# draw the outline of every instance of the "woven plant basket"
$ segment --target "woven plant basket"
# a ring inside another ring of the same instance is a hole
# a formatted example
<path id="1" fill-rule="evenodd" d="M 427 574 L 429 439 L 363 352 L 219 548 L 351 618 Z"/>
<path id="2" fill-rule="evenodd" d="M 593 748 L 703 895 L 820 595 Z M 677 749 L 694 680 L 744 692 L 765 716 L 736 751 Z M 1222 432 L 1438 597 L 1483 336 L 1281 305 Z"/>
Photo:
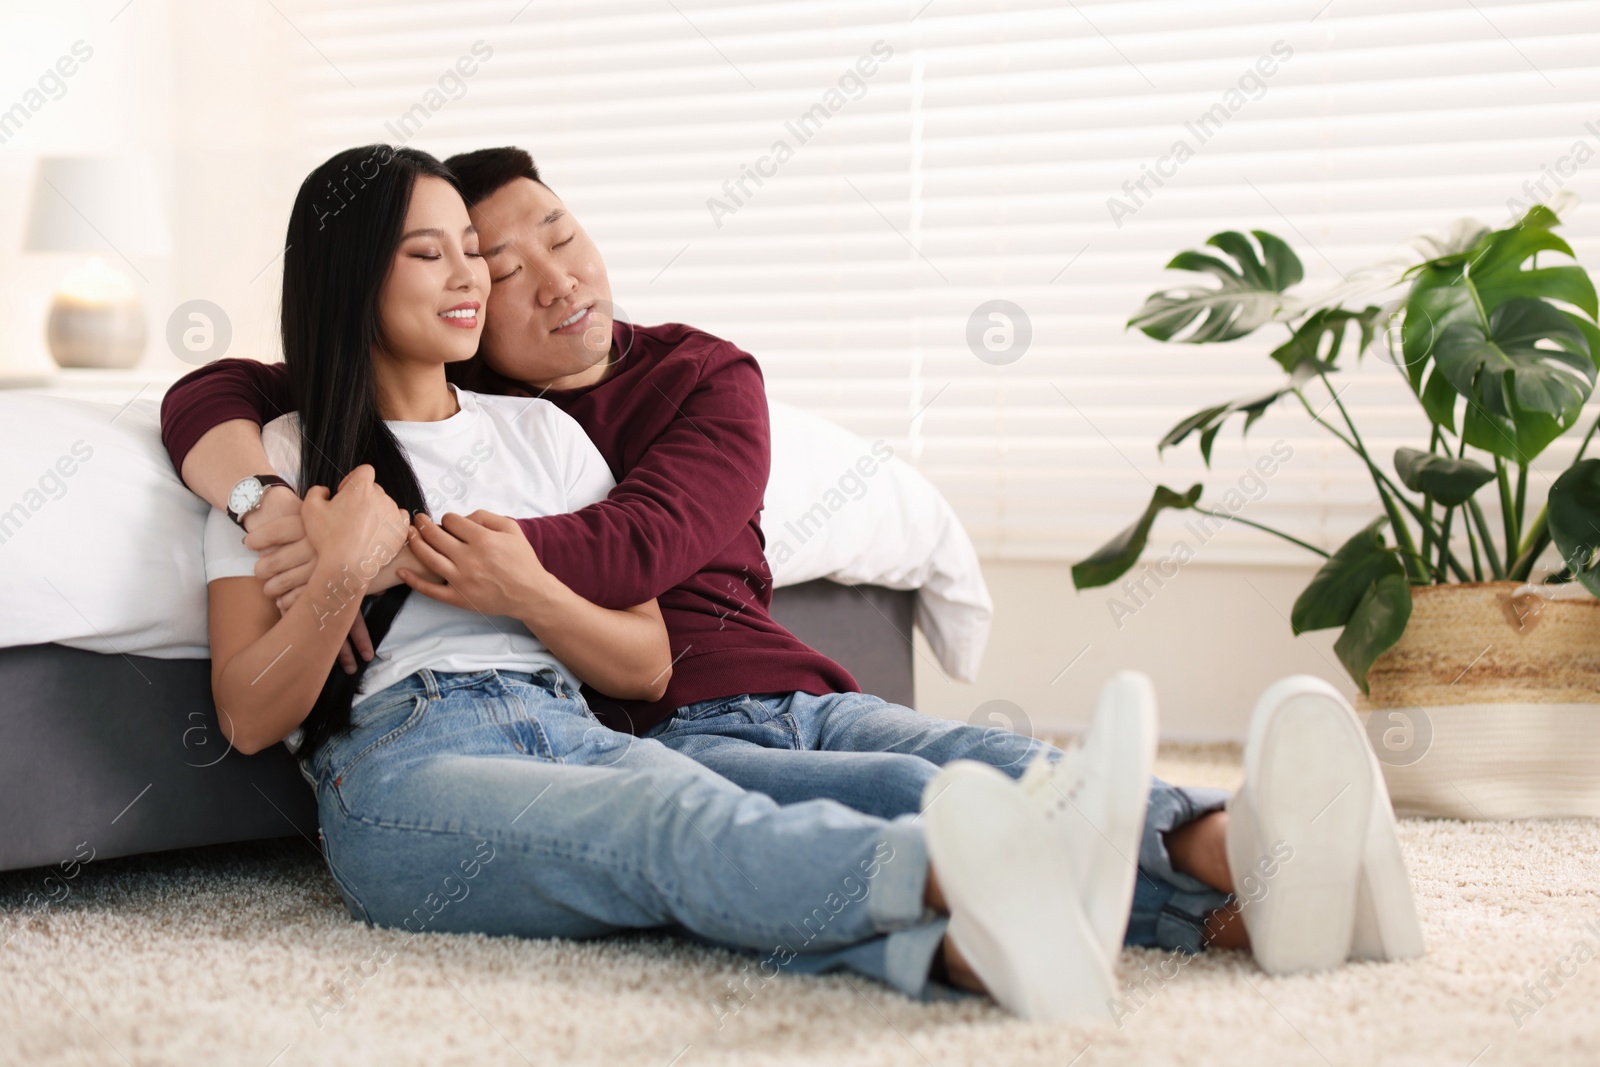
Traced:
<path id="1" fill-rule="evenodd" d="M 1370 695 L 1357 701 L 1398 814 L 1478 819 L 1600 815 L 1600 601 L 1593 599 L 1549 599 L 1511 581 L 1413 587 L 1413 612 L 1401 640 L 1378 659 L 1369 672 Z"/>

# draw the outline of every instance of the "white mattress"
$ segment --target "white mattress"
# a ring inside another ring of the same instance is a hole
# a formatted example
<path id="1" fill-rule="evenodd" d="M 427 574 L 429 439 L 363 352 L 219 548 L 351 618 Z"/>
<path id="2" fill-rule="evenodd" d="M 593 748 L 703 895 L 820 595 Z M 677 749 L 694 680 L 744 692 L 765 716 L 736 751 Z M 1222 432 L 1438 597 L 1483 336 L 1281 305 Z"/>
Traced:
<path id="1" fill-rule="evenodd" d="M 159 439 L 159 401 L 141 398 L 125 406 L 23 393 L 0 393 L 0 604 L 0 647 L 53 642 L 94 651 L 180 659 L 208 657 L 202 538 L 208 507 L 181 484 Z M 917 620 L 947 671 L 967 681 L 976 676 L 993 611 L 972 546 L 943 496 L 909 466 L 835 425 L 787 405 L 772 405 L 773 460 L 764 518 L 777 586 L 819 578 L 919 590 Z"/>

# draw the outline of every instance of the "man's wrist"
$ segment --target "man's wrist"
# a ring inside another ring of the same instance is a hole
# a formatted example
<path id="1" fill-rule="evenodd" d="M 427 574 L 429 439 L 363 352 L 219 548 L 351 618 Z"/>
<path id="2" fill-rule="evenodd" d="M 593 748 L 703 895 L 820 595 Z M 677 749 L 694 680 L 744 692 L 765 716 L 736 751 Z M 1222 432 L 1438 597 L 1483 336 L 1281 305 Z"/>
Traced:
<path id="1" fill-rule="evenodd" d="M 552 622 L 553 618 L 561 612 L 565 602 L 576 596 L 565 584 L 547 572 L 542 572 L 525 583 L 518 599 L 521 610 L 518 617 L 530 631 L 537 633 Z"/>
<path id="2" fill-rule="evenodd" d="M 285 485 L 271 484 L 265 488 L 259 505 L 243 515 L 241 523 L 247 533 L 254 531 L 260 524 L 285 515 L 299 514 L 301 500 L 293 489 Z"/>

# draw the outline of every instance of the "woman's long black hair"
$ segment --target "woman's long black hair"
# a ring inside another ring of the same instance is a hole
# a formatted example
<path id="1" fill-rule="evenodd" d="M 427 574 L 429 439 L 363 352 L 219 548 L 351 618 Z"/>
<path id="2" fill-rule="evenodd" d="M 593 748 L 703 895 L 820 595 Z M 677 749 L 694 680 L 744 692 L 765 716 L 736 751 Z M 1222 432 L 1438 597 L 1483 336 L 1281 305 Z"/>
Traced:
<path id="1" fill-rule="evenodd" d="M 459 188 L 453 174 L 434 157 L 411 148 L 371 145 L 343 150 L 315 169 L 302 183 L 290 218 L 284 256 L 281 322 L 283 349 L 301 425 L 300 487 L 325 486 L 332 492 L 356 465 L 372 464 L 377 482 L 399 506 L 414 514 L 425 509 L 424 495 L 402 448 L 380 417 L 372 361 L 373 348 L 380 338 L 380 294 L 400 241 L 413 189 L 419 177 L 438 177 Z M 303 726 L 303 754 L 349 728 L 352 698 L 367 667 L 358 657 L 358 672 L 348 675 L 336 662 Z M 375 648 L 381 643 L 410 590 L 404 584 L 363 600 L 361 607 Z M 345 626 L 355 605 L 345 595 L 329 624 Z M 306 596 L 329 597 L 328 591 L 307 589 Z"/>

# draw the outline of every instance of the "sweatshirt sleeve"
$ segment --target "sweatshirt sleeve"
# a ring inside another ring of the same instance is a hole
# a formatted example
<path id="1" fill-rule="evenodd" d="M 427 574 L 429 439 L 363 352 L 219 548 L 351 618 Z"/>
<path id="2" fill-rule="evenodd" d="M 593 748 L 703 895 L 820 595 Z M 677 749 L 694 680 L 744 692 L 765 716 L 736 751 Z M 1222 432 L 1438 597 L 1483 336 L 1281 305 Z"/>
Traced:
<path id="1" fill-rule="evenodd" d="M 181 473 L 185 457 L 204 434 L 221 423 L 246 418 L 261 426 L 294 408 L 287 369 L 283 364 L 265 364 L 253 360 L 230 358 L 212 362 L 183 377 L 169 389 L 161 404 L 161 437 L 175 468 Z"/>
<path id="2" fill-rule="evenodd" d="M 673 418 L 606 499 L 574 512 L 517 521 L 546 569 L 584 598 L 608 608 L 625 608 L 656 598 L 703 568 L 760 510 L 770 467 L 769 414 L 760 368 L 752 356 L 724 342 L 721 352 L 707 360 L 698 379 L 679 401 L 662 393 L 655 399 L 676 409 Z"/>

